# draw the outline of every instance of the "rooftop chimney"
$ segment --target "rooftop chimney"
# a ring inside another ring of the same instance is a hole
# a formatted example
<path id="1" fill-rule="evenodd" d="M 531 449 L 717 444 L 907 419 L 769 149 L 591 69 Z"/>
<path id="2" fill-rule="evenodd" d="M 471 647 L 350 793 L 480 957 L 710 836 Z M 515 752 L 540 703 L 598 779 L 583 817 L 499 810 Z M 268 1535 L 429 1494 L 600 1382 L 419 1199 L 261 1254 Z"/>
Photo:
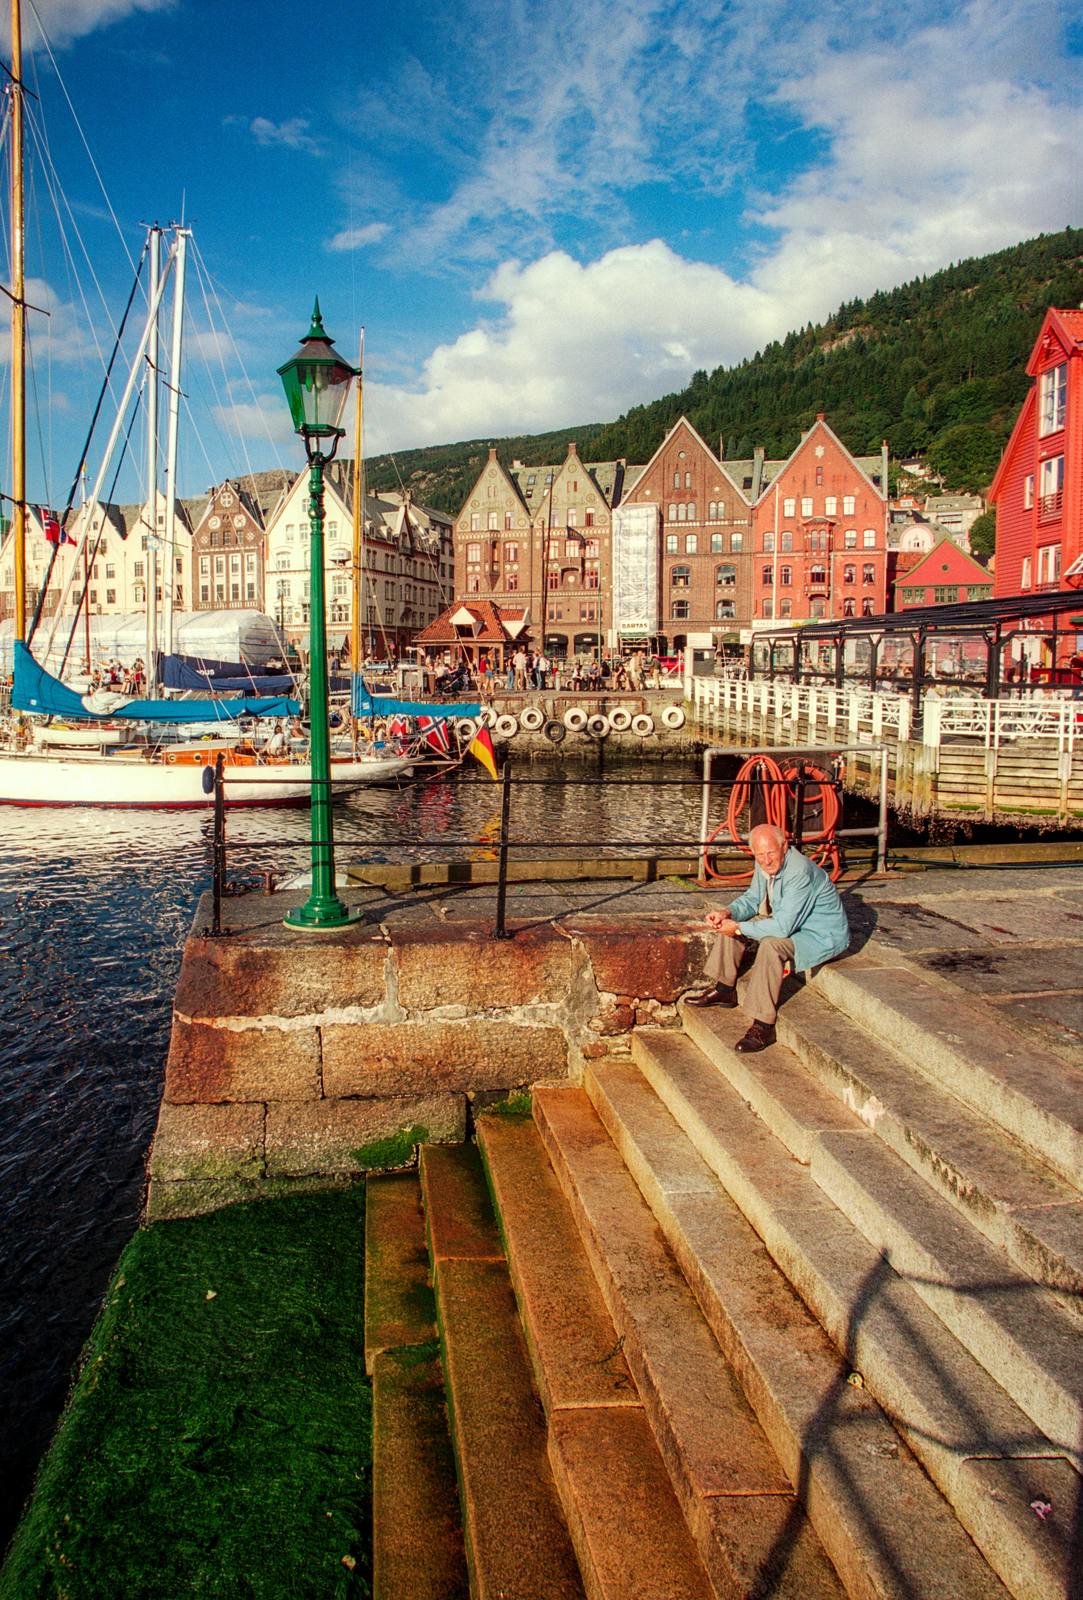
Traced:
<path id="1" fill-rule="evenodd" d="M 577 456 L 577 447 L 575 441 L 569 441 L 567 449 L 567 453 L 569 458 Z"/>
<path id="2" fill-rule="evenodd" d="M 497 451 L 495 446 L 490 445 L 488 449 L 488 460 L 491 462 L 496 461 L 497 457 Z"/>
<path id="3" fill-rule="evenodd" d="M 758 499 L 761 491 L 763 480 L 765 452 L 764 447 L 754 447 L 752 478 L 750 492 L 750 497 L 753 502 Z"/>

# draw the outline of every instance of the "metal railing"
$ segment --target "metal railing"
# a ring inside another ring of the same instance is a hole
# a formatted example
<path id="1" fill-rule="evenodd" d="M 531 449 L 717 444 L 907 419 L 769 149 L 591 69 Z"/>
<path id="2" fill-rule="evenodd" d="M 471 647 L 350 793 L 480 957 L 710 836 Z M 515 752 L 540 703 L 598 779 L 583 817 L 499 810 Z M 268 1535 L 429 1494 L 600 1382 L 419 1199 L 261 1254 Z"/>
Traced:
<path id="1" fill-rule="evenodd" d="M 740 762 L 742 751 L 716 747 L 706 750 L 702 777 L 663 779 L 624 778 L 609 774 L 601 776 L 518 777 L 510 760 L 505 761 L 501 773 L 499 832 L 492 838 L 440 836 L 440 849 L 487 850 L 495 854 L 497 869 L 493 938 L 512 938 L 507 925 L 508 870 L 513 856 L 526 861 L 541 851 L 589 850 L 593 861 L 612 860 L 615 867 L 627 861 L 649 859 L 644 852 L 666 859 L 685 851 L 700 883 L 706 882 L 703 865 L 712 847 L 711 817 L 730 792 L 714 776 L 713 763 L 722 754 Z M 597 832 L 588 839 L 515 837 L 512 831 L 513 791 L 534 788 L 571 788 L 694 788 L 702 795 L 699 833 L 694 837 L 599 839 Z M 274 887 L 274 873 L 257 868 L 256 880 L 229 880 L 227 862 L 230 856 L 300 851 L 308 847 L 302 839 L 227 840 L 224 757 L 219 753 L 214 768 L 214 806 L 211 845 L 212 867 L 211 923 L 203 937 L 222 937 L 230 931 L 223 926 L 223 901 L 230 896 L 261 886 L 268 891 Z M 833 830 L 836 839 L 876 839 L 875 869 L 882 872 L 886 869 L 888 817 L 887 802 L 887 747 L 881 754 L 881 784 L 877 824 L 869 826 L 839 827 Z M 820 746 L 763 751 L 773 758 L 817 756 L 838 799 L 840 820 L 845 799 L 836 761 L 852 747 Z M 796 846 L 801 847 L 805 806 L 805 782 L 799 772 L 796 777 L 755 780 L 758 787 L 781 782 L 790 797 L 788 831 Z M 427 844 L 415 834 L 399 838 L 380 835 L 379 847 L 412 852 Z M 735 865 L 752 870 L 743 840 L 716 851 L 732 858 Z M 352 837 L 335 826 L 335 849 L 374 842 L 370 835 Z M 492 790 L 491 780 L 458 778 L 458 785 Z M 231 789 L 245 781 L 230 776 Z"/>

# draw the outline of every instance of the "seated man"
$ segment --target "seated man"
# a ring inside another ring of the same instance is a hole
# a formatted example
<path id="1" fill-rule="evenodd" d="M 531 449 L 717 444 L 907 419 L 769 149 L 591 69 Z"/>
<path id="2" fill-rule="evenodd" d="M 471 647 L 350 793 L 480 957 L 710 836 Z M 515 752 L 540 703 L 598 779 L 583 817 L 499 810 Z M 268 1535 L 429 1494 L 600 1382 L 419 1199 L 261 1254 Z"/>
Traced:
<path id="1" fill-rule="evenodd" d="M 829 961 L 847 950 L 850 938 L 846 912 L 831 880 L 819 866 L 788 845 L 783 830 L 765 823 L 752 829 L 748 840 L 756 864 L 749 887 L 724 911 L 709 911 L 706 921 L 718 934 L 705 966 L 705 976 L 712 980 L 711 987 L 685 1000 L 693 1007 L 737 1006 L 735 987 L 745 940 L 757 945 L 745 1006 L 754 1019 L 735 1048 L 742 1053 L 756 1052 L 774 1044 L 778 998 L 787 962 L 798 972 Z"/>

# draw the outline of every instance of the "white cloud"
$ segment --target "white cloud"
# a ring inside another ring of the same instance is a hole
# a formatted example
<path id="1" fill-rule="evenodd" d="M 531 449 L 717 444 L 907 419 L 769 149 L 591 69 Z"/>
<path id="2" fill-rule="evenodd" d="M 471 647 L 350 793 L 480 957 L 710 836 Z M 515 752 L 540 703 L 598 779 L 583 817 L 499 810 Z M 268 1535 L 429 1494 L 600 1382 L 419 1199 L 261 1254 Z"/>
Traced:
<path id="1" fill-rule="evenodd" d="M 330 251 L 336 252 L 351 251 L 378 242 L 384 238 L 390 230 L 390 224 L 379 220 L 362 226 L 346 228 L 335 234 L 327 243 L 326 248 Z"/>
<path id="2" fill-rule="evenodd" d="M 249 131 L 259 145 L 266 147 L 280 147 L 311 154 L 320 154 L 323 146 L 309 131 L 310 124 L 307 118 L 296 116 L 277 123 L 263 116 L 256 116 L 248 124 Z M 226 120 L 235 121 L 239 119 L 231 118 Z"/>
<path id="3" fill-rule="evenodd" d="M 59 47 L 135 13 L 145 13 L 172 9 L 177 0 L 36 0 L 35 7 L 23 7 L 23 32 L 24 48 L 31 50 L 41 44 L 41 31 L 38 26 L 37 16 L 50 44 Z M 4 8 L 4 14 L 0 19 L 0 45 L 6 51 L 10 49 L 11 34 L 9 8 Z"/>

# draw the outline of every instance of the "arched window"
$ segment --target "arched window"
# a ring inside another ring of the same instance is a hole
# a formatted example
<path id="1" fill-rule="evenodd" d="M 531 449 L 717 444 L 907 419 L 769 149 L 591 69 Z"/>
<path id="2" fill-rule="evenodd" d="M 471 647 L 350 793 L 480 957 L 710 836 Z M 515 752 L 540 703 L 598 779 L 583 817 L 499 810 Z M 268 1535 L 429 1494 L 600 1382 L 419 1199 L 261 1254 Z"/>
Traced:
<path id="1" fill-rule="evenodd" d="M 736 586 L 736 567 L 732 564 L 721 564 L 716 567 L 715 582 L 717 587 L 732 588 Z"/>
<path id="2" fill-rule="evenodd" d="M 685 536 L 685 550 L 686 554 L 693 554 L 697 553 L 698 545 L 698 538 L 696 534 L 692 533 Z"/>
<path id="3" fill-rule="evenodd" d="M 856 613 L 856 607 L 854 597 L 848 596 L 843 599 L 843 616 L 847 618 L 854 617 Z"/>
<path id="4" fill-rule="evenodd" d="M 780 585 L 786 587 L 790 586 L 792 581 L 792 568 L 788 565 L 782 565 L 779 569 L 779 578 L 778 580 Z"/>
<path id="5" fill-rule="evenodd" d="M 863 583 L 867 584 L 871 584 L 875 582 L 875 567 L 873 563 L 864 563 L 862 571 L 863 575 Z"/>
<path id="6" fill-rule="evenodd" d="M 734 618 L 736 613 L 735 602 L 732 600 L 717 600 L 715 606 L 715 616 L 716 620 L 724 620 Z"/>
<path id="7" fill-rule="evenodd" d="M 809 578 L 810 583 L 814 585 L 822 585 L 826 583 L 826 568 L 821 564 L 817 563 L 810 567 Z"/>
<path id="8" fill-rule="evenodd" d="M 867 597 L 862 600 L 862 616 L 869 617 L 874 615 L 874 602 L 871 597 Z"/>
<path id="9" fill-rule="evenodd" d="M 692 475 L 690 471 L 686 471 L 684 477 L 684 487 L 687 489 L 692 487 Z"/>
<path id="10" fill-rule="evenodd" d="M 825 603 L 823 599 L 818 597 L 811 601 L 810 610 L 810 615 L 812 619 L 818 620 L 824 618 Z"/>
<path id="11" fill-rule="evenodd" d="M 772 585 L 773 581 L 773 567 L 770 565 L 763 565 L 761 575 L 763 585 L 768 587 Z"/>
<path id="12" fill-rule="evenodd" d="M 683 565 L 675 565 L 671 570 L 670 576 L 672 588 L 686 588 L 690 586 L 690 567 Z"/>
<path id="13" fill-rule="evenodd" d="M 678 519 L 678 509 L 675 503 L 669 503 L 667 510 L 667 520 L 671 522 Z"/>
<path id="14" fill-rule="evenodd" d="M 843 573 L 843 581 L 847 584 L 854 584 L 856 581 L 856 569 L 855 565 L 849 563 L 844 566 Z"/>

